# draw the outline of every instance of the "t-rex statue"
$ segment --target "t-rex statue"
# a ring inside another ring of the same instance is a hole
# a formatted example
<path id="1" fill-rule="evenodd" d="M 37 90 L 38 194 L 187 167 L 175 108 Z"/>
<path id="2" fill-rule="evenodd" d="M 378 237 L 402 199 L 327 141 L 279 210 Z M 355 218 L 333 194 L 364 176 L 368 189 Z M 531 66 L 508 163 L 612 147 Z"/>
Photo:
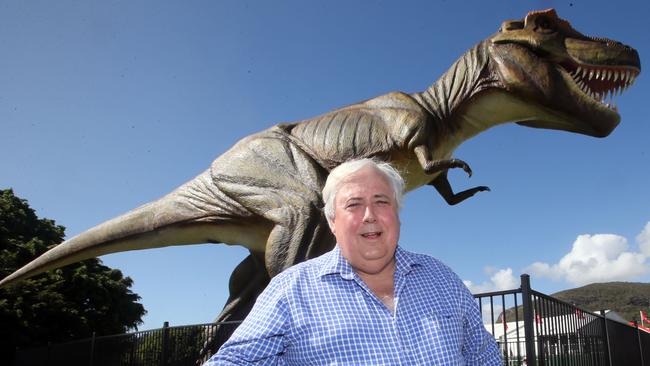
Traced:
<path id="1" fill-rule="evenodd" d="M 582 35 L 550 10 L 529 12 L 523 20 L 504 21 L 498 32 L 467 51 L 431 87 L 420 93 L 409 94 L 394 92 L 336 110 L 308 120 L 279 124 L 241 140 L 213 162 L 209 169 L 162 198 L 95 227 L 60 244 L 1 281 L 2 287 L 46 271 L 89 258 L 122 251 L 198 243 L 222 243 L 247 247 L 251 254 L 235 268 L 230 280 L 230 296 L 217 321 L 243 319 L 270 278 L 289 266 L 328 251 L 335 243 L 322 212 L 321 189 L 330 169 L 351 158 L 374 157 L 391 162 L 405 177 L 407 192 L 427 184 L 433 186 L 451 206 L 489 188 L 482 185 L 454 194 L 447 177 L 448 168 L 461 168 L 471 175 L 469 165 L 452 157 L 453 151 L 464 141 L 491 127 L 508 122 L 536 128 L 561 130 L 597 137 L 608 136 L 621 120 L 616 108 L 609 103 L 611 97 L 629 86 L 640 72 L 640 61 L 637 51 L 616 41 Z"/>

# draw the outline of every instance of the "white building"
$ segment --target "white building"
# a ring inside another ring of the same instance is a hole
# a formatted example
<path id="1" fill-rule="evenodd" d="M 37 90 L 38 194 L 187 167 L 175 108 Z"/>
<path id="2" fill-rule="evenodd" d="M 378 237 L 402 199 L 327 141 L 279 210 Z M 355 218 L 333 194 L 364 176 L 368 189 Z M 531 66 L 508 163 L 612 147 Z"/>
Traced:
<path id="1" fill-rule="evenodd" d="M 538 355 L 540 345 L 546 347 L 545 354 L 568 354 L 582 352 L 603 346 L 601 340 L 604 332 L 599 322 L 594 322 L 597 318 L 590 314 L 583 314 L 577 310 L 577 313 L 558 316 L 542 317 L 536 316 L 533 325 L 535 332 L 535 348 Z M 507 352 L 509 359 L 524 358 L 526 353 L 524 322 L 521 318 L 518 322 L 513 321 L 504 323 L 498 321 L 493 324 L 489 323 L 484 323 L 485 328 L 493 335 L 503 352 Z M 627 325 L 628 321 L 612 310 L 605 310 L 606 319 L 622 323 Z"/>

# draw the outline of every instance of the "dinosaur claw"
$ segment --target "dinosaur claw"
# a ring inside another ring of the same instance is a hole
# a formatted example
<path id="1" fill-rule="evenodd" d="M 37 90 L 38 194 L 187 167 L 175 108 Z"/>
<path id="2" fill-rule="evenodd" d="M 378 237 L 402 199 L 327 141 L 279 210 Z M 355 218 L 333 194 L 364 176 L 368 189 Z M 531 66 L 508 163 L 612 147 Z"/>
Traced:
<path id="1" fill-rule="evenodd" d="M 468 164 L 464 163 L 463 163 L 462 167 L 464 171 L 468 174 L 469 177 L 471 177 L 473 173 L 472 169 L 470 168 Z"/>

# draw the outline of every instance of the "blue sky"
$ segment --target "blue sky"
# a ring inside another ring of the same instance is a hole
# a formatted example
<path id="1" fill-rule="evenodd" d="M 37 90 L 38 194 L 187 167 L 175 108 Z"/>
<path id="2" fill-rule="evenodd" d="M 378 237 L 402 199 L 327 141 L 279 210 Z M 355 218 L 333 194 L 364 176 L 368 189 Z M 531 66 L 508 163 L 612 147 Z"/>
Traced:
<path id="1" fill-rule="evenodd" d="M 523 18 L 527 11 L 553 7 L 578 30 L 588 35 L 612 38 L 637 48 L 643 63 L 650 50 L 649 2 L 645 1 L 570 1 L 284 1 L 264 2 L 236 1 L 56 1 L 0 1 L 0 185 L 27 199 L 39 216 L 50 218 L 65 226 L 69 237 L 163 195 L 207 169 L 211 161 L 243 137 L 277 123 L 302 119 L 393 91 L 415 92 L 426 89 L 467 49 L 495 32 L 503 20 Z M 607 139 L 507 125 L 496 127 L 461 145 L 454 155 L 470 163 L 475 174 L 470 178 L 458 171 L 449 174 L 456 191 L 480 184 L 493 188 L 457 206 L 449 207 L 431 187 L 424 187 L 407 195 L 402 213 L 402 247 L 435 256 L 451 266 L 476 291 L 517 287 L 520 273 L 530 272 L 534 289 L 550 293 L 588 283 L 619 280 L 650 283 L 650 194 L 648 188 L 650 169 L 648 98 L 650 86 L 643 71 L 632 88 L 616 99 L 623 121 Z M 158 328 L 166 321 L 176 325 L 210 322 L 218 315 L 227 297 L 227 282 L 233 268 L 247 253 L 239 247 L 211 244 L 128 252 L 101 257 L 106 265 L 120 269 L 135 281 L 134 286 L 148 312 L 142 329 Z"/>

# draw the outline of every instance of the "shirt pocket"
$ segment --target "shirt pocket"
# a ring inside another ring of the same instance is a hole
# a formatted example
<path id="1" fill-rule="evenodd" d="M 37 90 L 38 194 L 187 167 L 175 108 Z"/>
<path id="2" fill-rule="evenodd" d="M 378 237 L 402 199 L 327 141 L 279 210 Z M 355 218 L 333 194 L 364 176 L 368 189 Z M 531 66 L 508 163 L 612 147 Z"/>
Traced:
<path id="1" fill-rule="evenodd" d="M 453 353 L 460 352 L 462 348 L 463 334 L 463 319 L 462 315 L 459 311 L 447 310 L 440 310 L 432 311 L 424 315 L 421 319 L 422 334 L 426 334 L 426 341 L 431 347 Z"/>

